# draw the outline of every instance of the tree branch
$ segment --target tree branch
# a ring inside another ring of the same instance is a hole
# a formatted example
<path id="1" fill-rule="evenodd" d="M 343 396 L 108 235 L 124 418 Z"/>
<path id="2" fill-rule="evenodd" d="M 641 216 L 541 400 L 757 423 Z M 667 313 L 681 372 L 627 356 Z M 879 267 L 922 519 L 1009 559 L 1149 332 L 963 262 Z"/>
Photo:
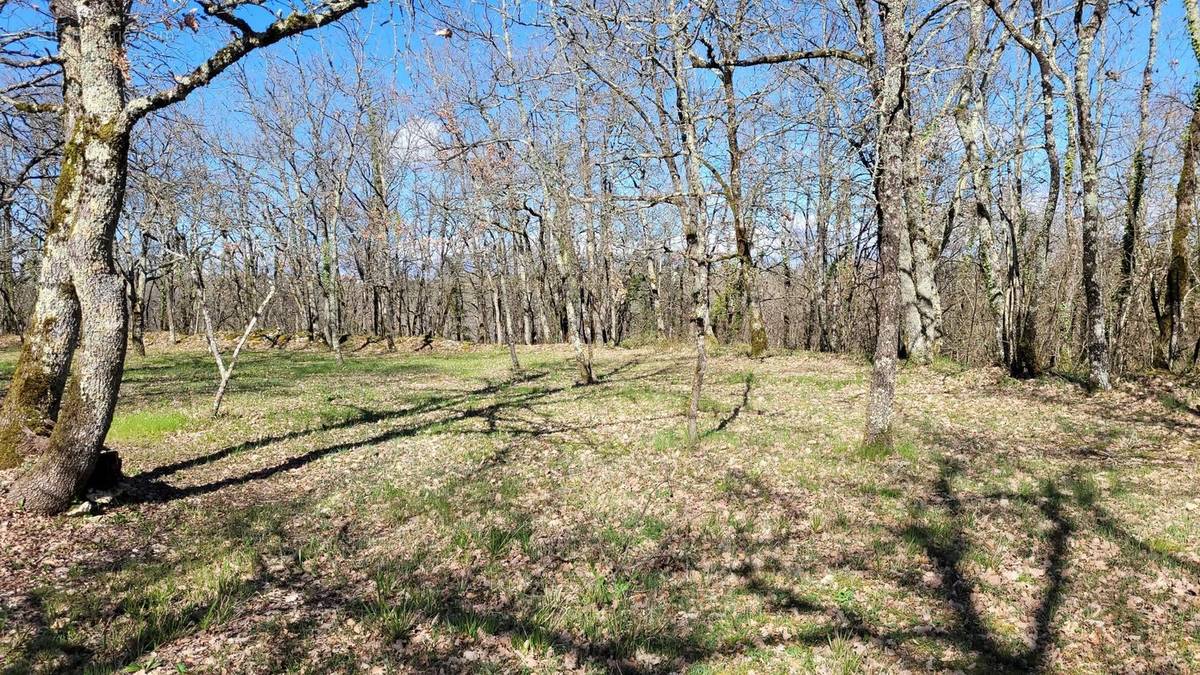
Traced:
<path id="1" fill-rule="evenodd" d="M 13 98 L 0 94 L 0 102 L 13 108 L 16 112 L 24 114 L 55 113 L 62 111 L 61 105 L 52 103 L 45 103 L 35 102 Z"/>
<path id="2" fill-rule="evenodd" d="M 715 70 L 724 70 L 730 68 L 758 66 L 819 59 L 840 59 L 860 65 L 866 65 L 866 59 L 862 55 L 852 51 L 835 48 L 825 48 L 807 51 L 795 51 L 744 58 L 718 61 L 710 56 L 706 60 L 692 54 L 692 66 L 696 68 L 703 68 Z"/>
<path id="3" fill-rule="evenodd" d="M 294 14 L 274 22 L 262 31 L 251 30 L 248 24 L 244 24 L 243 34 L 233 39 L 189 73 L 175 78 L 176 86 L 129 101 L 123 112 L 123 122 L 128 127 L 147 114 L 185 99 L 191 92 L 205 85 L 230 66 L 249 53 L 259 48 L 269 46 L 281 40 L 334 22 L 354 10 L 367 6 L 371 0 L 335 0 L 324 4 L 322 9 L 308 13 Z"/>

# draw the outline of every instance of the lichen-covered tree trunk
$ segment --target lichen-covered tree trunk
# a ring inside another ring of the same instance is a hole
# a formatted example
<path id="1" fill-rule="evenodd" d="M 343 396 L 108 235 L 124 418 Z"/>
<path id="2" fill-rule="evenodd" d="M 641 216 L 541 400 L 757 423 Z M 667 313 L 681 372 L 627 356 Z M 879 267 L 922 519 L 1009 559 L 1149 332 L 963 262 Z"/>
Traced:
<path id="1" fill-rule="evenodd" d="M 324 328 L 325 338 L 339 365 L 345 363 L 341 348 L 342 327 L 340 307 L 341 303 L 340 294 L 339 269 L 337 234 L 337 217 L 335 213 L 332 225 L 323 220 L 324 247 L 322 257 L 322 273 L 321 284 L 323 296 L 325 323 Z"/>
<path id="2" fill-rule="evenodd" d="M 1088 364 L 1088 383 L 1091 390 L 1104 390 L 1110 388 L 1109 375 L 1109 356 L 1106 321 L 1106 310 L 1100 257 L 1101 237 L 1099 151 L 1093 114 L 1090 87 L 1089 65 L 1094 41 L 1107 13 L 1108 0 L 1096 0 L 1091 18 L 1084 24 L 1077 15 L 1076 26 L 1079 42 L 1075 66 L 1073 91 L 1083 204 L 1082 237 L 1082 272 L 1087 320 L 1085 341 Z"/>
<path id="3" fill-rule="evenodd" d="M 815 261 L 811 271 L 813 277 L 814 299 L 811 303 L 804 343 L 805 348 L 826 352 L 832 350 L 831 331 L 831 308 L 834 304 L 829 297 L 837 295 L 830 281 L 834 266 L 830 260 L 830 230 L 834 223 L 835 207 L 833 200 L 833 137 L 831 132 L 822 128 L 819 139 L 818 176 L 817 188 L 818 198 L 816 225 L 816 245 L 813 254 Z"/>
<path id="4" fill-rule="evenodd" d="M 1055 92 L 1052 67 L 1046 54 L 1034 54 L 1038 63 L 1043 123 L 1043 146 L 1047 168 L 1048 180 L 1047 195 L 1042 220 L 1034 235 L 1023 278 L 1025 285 L 1018 323 L 1018 330 L 1010 372 L 1016 377 L 1035 377 L 1041 374 L 1043 365 L 1039 347 L 1039 337 L 1042 332 L 1038 322 L 1043 293 L 1046 286 L 1050 236 L 1056 213 L 1062 181 L 1061 168 L 1055 135 Z M 1034 39 L 1040 39 L 1041 26 L 1039 2 L 1039 19 L 1034 22 Z"/>
<path id="5" fill-rule="evenodd" d="M 45 240 L 34 308 L 27 325 L 21 352 L 0 411 L 0 469 L 18 467 L 24 456 L 42 445 L 34 437 L 48 437 L 57 415 L 78 337 L 80 313 L 68 263 L 68 240 L 79 197 L 80 163 L 78 141 L 72 133 L 79 121 L 80 97 L 79 65 L 80 49 L 78 24 L 68 3 L 57 2 L 52 5 L 58 20 L 58 36 L 63 68 L 63 128 L 68 135 L 58 182 L 52 200 L 49 225 Z"/>
<path id="6" fill-rule="evenodd" d="M 528 255 L 523 244 L 526 239 L 525 224 L 522 223 L 519 234 L 514 234 L 514 263 L 518 276 L 518 292 L 520 300 L 519 308 L 521 317 L 523 341 L 525 345 L 532 345 L 534 336 L 533 331 L 533 294 L 528 276 L 527 265 L 531 263 L 532 257 Z M 516 212 L 514 211 L 512 220 L 516 221 Z"/>
<path id="7" fill-rule="evenodd" d="M 24 337 L 22 348 L 8 390 L 0 407 L 0 469 L 17 467 L 24 457 L 41 444 L 34 439 L 48 437 L 56 418 L 78 336 L 80 313 L 66 258 L 67 246 L 65 233 L 52 223 L 45 245 L 36 303 Z"/>
<path id="8" fill-rule="evenodd" d="M 993 254 L 995 243 L 991 202 L 991 185 L 989 172 L 982 157 L 979 139 L 981 123 L 975 84 L 970 80 L 964 87 L 963 100 L 956 109 L 954 115 L 964 146 L 965 159 L 974 194 L 974 236 L 977 247 L 978 264 L 983 281 L 993 325 L 993 333 L 998 357 L 1005 363 L 1009 360 L 1010 352 L 1005 329 L 1006 318 L 1004 298 L 1005 290 L 1001 282 L 1002 274 Z M 978 57 L 972 61 L 978 65 Z"/>
<path id="9" fill-rule="evenodd" d="M 924 227 L 910 219 L 909 226 L 900 237 L 899 269 L 900 273 L 902 318 L 901 323 L 901 337 L 906 357 L 911 363 L 928 364 L 939 354 L 941 342 L 941 303 L 935 277 L 931 249 Z"/>
<path id="10" fill-rule="evenodd" d="M 129 287 L 130 329 L 130 340 L 136 354 L 144 357 L 146 353 L 145 344 L 145 314 L 147 283 L 147 274 L 145 270 L 146 261 L 144 254 L 135 267 Z"/>
<path id="11" fill-rule="evenodd" d="M 655 320 L 655 335 L 658 340 L 663 340 L 666 336 L 666 329 L 660 293 L 658 271 L 655 255 L 651 252 L 647 254 L 646 258 L 648 289 L 649 299 L 648 303 Z"/>
<path id="12" fill-rule="evenodd" d="M 552 219 L 551 227 L 554 233 L 558 249 L 555 262 L 562 286 L 567 323 L 568 338 L 572 346 L 578 372 L 577 383 L 588 385 L 595 382 L 592 360 L 592 347 L 584 338 L 582 295 L 582 272 L 573 234 L 571 230 L 569 210 L 566 205 L 567 201 L 564 194 L 556 193 L 559 197 Z"/>
<path id="13" fill-rule="evenodd" d="M 709 334 L 709 310 L 708 291 L 709 281 L 706 239 L 702 225 L 702 189 L 700 174 L 700 153 L 693 105 L 691 100 L 688 67 L 691 45 L 687 42 L 686 19 L 682 14 L 676 13 L 671 16 L 672 54 L 672 76 L 675 89 L 675 105 L 686 174 L 686 192 L 679 201 L 685 247 L 684 254 L 690 274 L 690 285 L 692 335 L 695 351 L 691 396 L 689 401 L 687 435 L 689 444 L 695 445 L 699 442 L 698 423 L 699 405 L 707 369 L 707 350 L 706 339 Z"/>
<path id="14" fill-rule="evenodd" d="M 908 130 L 908 119 L 904 104 L 906 57 L 905 2 L 895 2 L 879 6 L 884 62 L 876 68 L 875 101 L 879 124 L 876 188 L 878 228 L 879 278 L 877 331 L 873 366 L 867 405 L 863 445 L 891 447 L 893 443 L 892 421 L 895 395 L 899 333 L 900 286 L 898 269 L 901 236 L 905 226 L 903 151 Z M 866 36 L 861 42 L 875 38 Z"/>
<path id="15" fill-rule="evenodd" d="M 916 309 L 916 293 L 913 278 L 913 257 L 911 237 L 906 232 L 900 239 L 898 259 L 898 267 L 900 290 L 900 356 L 913 363 L 927 363 L 922 341 L 920 317 Z"/>
<path id="16" fill-rule="evenodd" d="M 1157 290 L 1152 288 L 1152 298 L 1156 315 L 1158 332 L 1154 343 L 1153 363 L 1156 368 L 1173 369 L 1179 354 L 1183 323 L 1183 303 L 1190 280 L 1190 238 L 1192 221 L 1195 217 L 1197 186 L 1196 168 L 1197 154 L 1200 150 L 1200 83 L 1195 83 L 1193 91 L 1193 114 L 1184 136 L 1182 163 L 1176 191 L 1176 205 L 1162 307 L 1158 304 Z M 1190 40 L 1194 56 L 1200 62 L 1200 4 L 1195 0 L 1184 0 Z"/>
<path id="17" fill-rule="evenodd" d="M 1155 367 L 1171 370 L 1175 367 L 1180 351 L 1180 342 L 1183 326 L 1183 303 L 1190 277 L 1190 242 L 1191 225 L 1196 213 L 1197 178 L 1196 173 L 1197 154 L 1200 150 L 1200 84 L 1196 84 L 1193 95 L 1193 113 L 1184 137 L 1182 165 L 1177 185 L 1175 217 L 1171 235 L 1170 253 L 1162 306 L 1156 308 L 1158 331 L 1155 342 L 1153 361 Z"/>
<path id="18" fill-rule="evenodd" d="M 974 235 L 977 246 L 978 263 L 991 315 L 997 356 L 1001 363 L 1010 363 L 1013 349 L 1009 338 L 1009 305 L 1004 301 L 1010 290 L 1007 283 L 1011 278 L 1002 259 L 995 257 L 995 241 L 991 171 L 986 151 L 984 132 L 986 96 L 985 83 L 987 79 L 982 57 L 986 44 L 983 19 L 984 7 L 981 0 L 974 0 L 970 6 L 970 32 L 962 88 L 954 117 L 964 148 L 964 159 L 971 181 L 975 202 Z"/>
<path id="19" fill-rule="evenodd" d="M 80 81 L 79 109 L 63 152 L 63 169 L 59 181 L 59 192 L 69 204 L 69 214 L 61 220 L 69 229 L 67 264 L 81 312 L 78 344 L 59 413 L 46 450 L 31 463 L 12 488 L 11 499 L 31 511 L 50 513 L 61 511 L 82 491 L 94 468 L 115 407 L 126 350 L 126 309 L 123 278 L 114 267 L 111 244 L 120 212 L 127 174 L 129 127 L 124 115 L 124 78 L 121 68 L 125 19 L 123 2 L 111 0 L 90 4 L 88 14 L 79 17 Z"/>
<path id="20" fill-rule="evenodd" d="M 794 290 L 793 269 L 791 259 L 792 255 L 789 245 L 789 237 L 784 236 L 781 240 L 781 261 L 783 281 L 783 294 L 781 311 L 782 317 L 782 323 L 780 339 L 783 348 L 787 350 L 795 349 L 795 345 L 793 325 L 795 321 L 793 317 L 794 305 L 792 298 Z M 813 306 L 819 306 L 819 302 L 813 302 Z M 814 312 L 818 317 L 820 312 Z"/>
<path id="21" fill-rule="evenodd" d="M 924 192 L 920 186 L 923 144 L 910 136 L 905 167 L 906 193 L 906 227 L 900 236 L 899 267 L 901 303 L 901 338 L 906 357 L 911 363 L 930 364 L 940 350 L 942 317 L 940 296 L 935 277 L 936 249 L 931 240 Z"/>
<path id="22" fill-rule="evenodd" d="M 501 241 L 499 260 L 500 266 L 497 274 L 499 278 L 499 287 L 498 292 L 502 299 L 503 323 L 503 339 L 508 348 L 512 373 L 520 373 L 522 369 L 516 348 L 510 297 L 507 279 L 507 254 L 504 246 Z"/>
<path id="23" fill-rule="evenodd" d="M 0 249 L 0 301 L 4 302 L 0 310 L 0 332 L 7 334 L 14 334 L 22 330 L 20 320 L 15 304 L 15 298 L 17 287 L 13 264 L 14 252 L 12 234 L 14 225 L 11 198 L 0 192 Z"/>
<path id="24" fill-rule="evenodd" d="M 759 355 L 767 349 L 767 334 L 758 297 L 755 266 L 753 260 L 751 234 L 745 218 L 741 167 L 743 152 L 740 147 L 739 132 L 739 117 L 734 79 L 735 67 L 727 64 L 720 70 L 726 111 L 725 127 L 729 166 L 729 174 L 726 186 L 726 195 L 731 217 L 738 261 L 737 286 L 741 301 L 745 309 L 744 320 L 752 357 Z M 740 43 L 736 41 L 726 47 L 734 54 Z"/>
<path id="25" fill-rule="evenodd" d="M 1130 310 L 1141 239 L 1141 228 L 1145 207 L 1145 188 L 1148 170 L 1147 144 L 1149 137 L 1149 99 L 1152 86 L 1162 2 L 1158 0 L 1149 0 L 1151 14 L 1146 62 L 1143 69 L 1141 87 L 1139 93 L 1139 125 L 1129 175 L 1129 193 L 1126 204 L 1125 227 L 1122 239 L 1120 274 L 1116 294 L 1116 311 L 1113 323 L 1113 352 L 1118 360 L 1118 369 L 1123 366 L 1123 354 L 1124 330 Z"/>

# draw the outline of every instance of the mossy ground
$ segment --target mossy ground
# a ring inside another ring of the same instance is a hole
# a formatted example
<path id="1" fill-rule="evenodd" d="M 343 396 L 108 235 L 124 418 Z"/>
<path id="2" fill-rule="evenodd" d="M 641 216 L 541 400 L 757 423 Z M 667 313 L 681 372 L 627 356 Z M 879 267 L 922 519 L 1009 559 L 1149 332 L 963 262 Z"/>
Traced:
<path id="1" fill-rule="evenodd" d="M 859 360 L 804 354 L 713 357 L 699 448 L 686 448 L 684 430 L 690 360 L 686 351 L 597 349 L 598 385 L 577 388 L 570 348 L 521 348 L 526 375 L 510 379 L 505 350 L 349 355 L 342 368 L 324 353 L 255 351 L 242 356 L 220 419 L 207 417 L 216 369 L 203 351 L 154 355 L 131 360 L 109 444 L 121 450 L 135 489 L 94 517 L 29 518 L 0 511 L 0 662 L 6 670 L 309 672 L 513 671 L 862 672 L 926 671 L 1185 672 L 1200 669 L 1200 499 L 1195 492 L 1200 431 L 1196 392 L 1176 383 L 1144 382 L 1091 398 L 1065 381 L 1014 382 L 995 370 L 934 367 L 901 372 L 898 444 L 892 450 L 859 447 L 868 368 Z"/>

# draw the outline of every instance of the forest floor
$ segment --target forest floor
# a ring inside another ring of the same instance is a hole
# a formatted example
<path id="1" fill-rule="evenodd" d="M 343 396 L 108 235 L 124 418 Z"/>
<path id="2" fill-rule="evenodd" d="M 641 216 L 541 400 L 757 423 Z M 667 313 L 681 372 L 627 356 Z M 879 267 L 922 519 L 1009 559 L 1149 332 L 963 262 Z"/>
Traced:
<path id="1" fill-rule="evenodd" d="M 683 436 L 690 361 L 684 350 L 599 349 L 596 386 L 574 387 L 568 349 L 522 348 L 526 375 L 510 379 L 504 350 L 467 347 L 415 352 L 408 346 L 395 355 L 350 353 L 344 365 L 312 351 L 245 353 L 220 419 L 207 416 L 216 370 L 203 351 L 157 352 L 130 361 L 108 445 L 120 449 L 132 481 L 90 516 L 30 518 L 0 507 L 0 666 L 4 671 L 255 672 L 929 672 L 1197 672 L 1200 668 L 1200 389 L 1150 378 L 1092 397 L 1062 378 L 1018 383 L 995 369 L 966 369 L 947 363 L 901 372 L 898 448 L 891 454 L 858 448 L 869 368 L 863 361 L 806 353 L 714 358 L 702 408 L 703 442 L 689 450 Z"/>

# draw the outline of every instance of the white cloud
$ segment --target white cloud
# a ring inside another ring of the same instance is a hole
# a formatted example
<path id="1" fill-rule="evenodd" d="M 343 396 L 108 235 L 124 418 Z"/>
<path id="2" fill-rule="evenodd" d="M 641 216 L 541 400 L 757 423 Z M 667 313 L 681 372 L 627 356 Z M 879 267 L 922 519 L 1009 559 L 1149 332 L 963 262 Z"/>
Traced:
<path id="1" fill-rule="evenodd" d="M 439 137 L 441 133 L 440 125 L 431 120 L 418 117 L 409 117 L 395 133 L 392 145 L 392 155 L 397 162 L 406 163 L 424 163 L 432 161 L 436 158 Z"/>

